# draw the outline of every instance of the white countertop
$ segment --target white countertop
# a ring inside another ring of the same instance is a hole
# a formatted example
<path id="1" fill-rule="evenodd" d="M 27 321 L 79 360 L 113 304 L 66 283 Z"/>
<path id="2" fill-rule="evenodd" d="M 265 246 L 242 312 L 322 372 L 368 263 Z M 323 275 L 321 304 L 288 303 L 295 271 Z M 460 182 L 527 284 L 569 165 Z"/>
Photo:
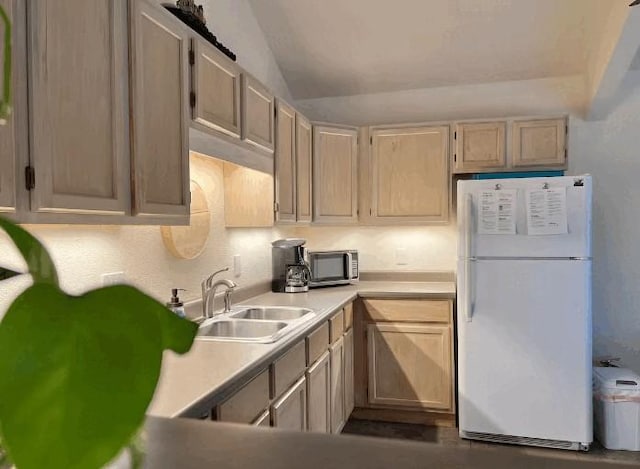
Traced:
<path id="1" fill-rule="evenodd" d="M 165 351 L 160 379 L 154 398 L 147 413 L 154 416 L 169 417 L 183 416 L 196 417 L 215 403 L 234 392 L 249 379 L 255 376 L 292 345 L 317 327 L 337 310 L 353 300 L 359 295 L 363 297 L 392 298 L 396 297 L 415 298 L 455 298 L 455 282 L 409 282 L 363 281 L 355 285 L 315 289 L 307 293 L 286 294 L 269 292 L 246 301 L 241 304 L 268 306 L 293 306 L 310 308 L 315 311 L 316 317 L 280 341 L 270 344 L 257 344 L 203 340 L 196 340 L 190 352 L 182 356 Z"/>

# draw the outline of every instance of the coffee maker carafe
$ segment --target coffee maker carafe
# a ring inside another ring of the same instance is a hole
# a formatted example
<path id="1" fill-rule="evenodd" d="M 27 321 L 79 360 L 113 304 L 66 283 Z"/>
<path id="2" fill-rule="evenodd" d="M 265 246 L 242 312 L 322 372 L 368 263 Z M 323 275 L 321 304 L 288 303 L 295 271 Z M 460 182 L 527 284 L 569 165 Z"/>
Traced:
<path id="1" fill-rule="evenodd" d="M 310 272 L 306 259 L 304 244 L 307 240 L 296 238 L 288 238 L 274 241 L 272 244 L 272 270 L 273 274 L 272 285 L 272 292 L 285 292 L 290 293 L 305 292 L 309 290 Z"/>

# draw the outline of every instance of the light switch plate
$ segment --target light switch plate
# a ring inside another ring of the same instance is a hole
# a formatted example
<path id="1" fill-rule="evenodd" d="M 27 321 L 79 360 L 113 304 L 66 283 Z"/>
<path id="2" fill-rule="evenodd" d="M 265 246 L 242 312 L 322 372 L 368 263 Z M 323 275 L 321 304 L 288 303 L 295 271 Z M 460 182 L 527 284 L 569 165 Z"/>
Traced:
<path id="1" fill-rule="evenodd" d="M 242 271 L 241 264 L 241 256 L 237 254 L 233 256 L 233 263 L 234 275 L 237 277 L 241 276 Z"/>
<path id="2" fill-rule="evenodd" d="M 407 265 L 408 263 L 408 256 L 407 249 L 405 248 L 396 248 L 396 254 L 395 252 L 396 261 L 396 265 Z"/>
<path id="3" fill-rule="evenodd" d="M 101 275 L 102 283 L 103 286 L 110 286 L 124 284 L 125 282 L 125 276 L 124 272 L 114 272 L 110 273 L 106 273 Z"/>

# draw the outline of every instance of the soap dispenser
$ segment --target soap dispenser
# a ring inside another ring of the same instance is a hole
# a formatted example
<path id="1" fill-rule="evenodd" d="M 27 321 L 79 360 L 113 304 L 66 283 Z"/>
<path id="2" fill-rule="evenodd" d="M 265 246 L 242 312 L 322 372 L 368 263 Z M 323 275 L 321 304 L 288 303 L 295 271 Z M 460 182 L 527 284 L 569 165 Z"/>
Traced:
<path id="1" fill-rule="evenodd" d="M 170 302 L 166 303 L 167 308 L 177 315 L 182 318 L 186 317 L 185 309 L 184 308 L 184 304 L 178 296 L 178 291 L 186 291 L 185 289 L 175 288 L 170 291 L 172 295 Z"/>

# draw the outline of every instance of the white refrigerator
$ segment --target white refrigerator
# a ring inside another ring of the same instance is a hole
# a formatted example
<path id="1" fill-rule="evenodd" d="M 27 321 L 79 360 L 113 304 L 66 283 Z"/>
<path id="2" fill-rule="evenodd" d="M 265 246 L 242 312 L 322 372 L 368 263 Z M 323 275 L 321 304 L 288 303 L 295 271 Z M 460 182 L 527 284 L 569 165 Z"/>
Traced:
<path id="1" fill-rule="evenodd" d="M 457 189 L 457 212 L 459 231 L 457 293 L 459 428 L 463 438 L 497 442 L 580 450 L 587 450 L 592 441 L 591 246 L 591 176 L 459 181 Z"/>

